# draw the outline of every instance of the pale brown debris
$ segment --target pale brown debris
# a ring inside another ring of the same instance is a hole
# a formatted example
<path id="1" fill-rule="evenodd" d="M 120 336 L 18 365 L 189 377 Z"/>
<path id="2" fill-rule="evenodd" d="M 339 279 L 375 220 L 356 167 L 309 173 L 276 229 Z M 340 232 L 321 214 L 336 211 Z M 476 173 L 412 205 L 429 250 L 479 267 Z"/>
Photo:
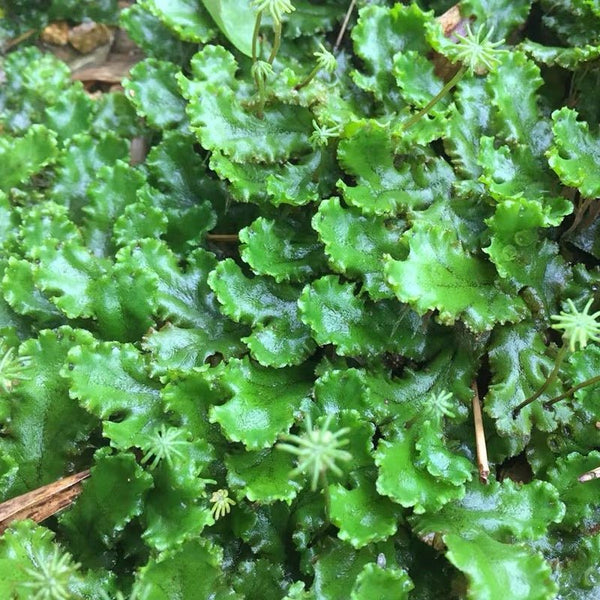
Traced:
<path id="1" fill-rule="evenodd" d="M 89 469 L 36 489 L 6 501 L 0 504 L 0 535 L 16 520 L 31 519 L 36 522 L 40 522 L 71 505 L 81 492 L 82 488 L 81 482 L 90 476 Z"/>
<path id="2" fill-rule="evenodd" d="M 480 401 L 478 392 L 477 383 L 473 381 L 472 387 L 474 394 L 472 401 L 475 431 L 476 450 L 480 480 L 484 483 L 487 483 L 490 471 L 487 453 Z"/>

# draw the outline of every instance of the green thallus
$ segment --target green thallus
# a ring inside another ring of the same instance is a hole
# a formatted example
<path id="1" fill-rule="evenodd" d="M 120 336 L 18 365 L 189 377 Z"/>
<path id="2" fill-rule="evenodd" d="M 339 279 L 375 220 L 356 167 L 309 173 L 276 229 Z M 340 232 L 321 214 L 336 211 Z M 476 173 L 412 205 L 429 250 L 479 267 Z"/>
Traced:
<path id="1" fill-rule="evenodd" d="M 552 328 L 559 331 L 563 331 L 563 343 L 556 356 L 554 367 L 541 387 L 533 394 L 518 405 L 513 412 L 514 418 L 518 415 L 520 410 L 540 397 L 556 379 L 561 365 L 567 355 L 567 351 L 574 352 L 578 349 L 584 349 L 589 341 L 600 341 L 600 324 L 597 320 L 600 316 L 600 311 L 589 314 L 593 299 L 589 299 L 582 311 L 578 310 L 572 300 L 568 298 L 567 303 L 569 311 L 561 311 L 559 315 L 552 315 L 550 319 L 556 321 Z M 570 396 L 578 390 L 582 388 L 600 381 L 600 375 L 572 387 L 568 391 L 545 403 L 545 407 L 550 407 L 557 402 Z"/>
<path id="2" fill-rule="evenodd" d="M 147 597 L 149 592 L 149 584 L 141 584 L 140 581 L 136 581 L 133 586 L 131 590 L 127 599 L 125 598 L 124 594 L 120 591 L 117 592 L 116 596 L 113 597 L 109 596 L 107 592 L 103 590 L 100 592 L 103 600 L 141 600 L 142 597 Z"/>
<path id="3" fill-rule="evenodd" d="M 453 62 L 461 63 L 459 70 L 443 87 L 438 94 L 429 101 L 426 106 L 406 120 L 402 125 L 402 129 L 406 130 L 417 122 L 423 117 L 458 84 L 467 73 L 481 75 L 495 68 L 500 61 L 498 56 L 502 51 L 496 49 L 504 43 L 504 39 L 494 42 L 490 40 L 493 30 L 492 28 L 484 35 L 482 26 L 474 33 L 469 23 L 466 27 L 466 35 L 455 34 L 458 42 L 445 49 L 448 58 Z"/>

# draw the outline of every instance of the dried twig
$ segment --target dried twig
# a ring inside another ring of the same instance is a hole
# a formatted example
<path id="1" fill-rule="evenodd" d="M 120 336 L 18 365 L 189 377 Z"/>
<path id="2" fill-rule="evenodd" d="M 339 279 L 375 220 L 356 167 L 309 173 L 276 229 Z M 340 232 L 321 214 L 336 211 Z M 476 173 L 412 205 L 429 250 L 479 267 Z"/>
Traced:
<path id="1" fill-rule="evenodd" d="M 356 4 L 356 0 L 352 0 L 346 13 L 343 21 L 337 38 L 333 49 L 334 53 L 338 50 L 346 30 L 352 13 L 354 9 Z"/>
<path id="2" fill-rule="evenodd" d="M 121 57 L 117 55 L 112 55 L 110 59 L 99 65 L 87 66 L 76 70 L 71 74 L 71 79 L 75 81 L 111 83 L 120 83 L 124 78 L 128 76 L 131 69 L 138 61 L 138 58 Z"/>
<path id="3" fill-rule="evenodd" d="M 482 483 L 487 483 L 490 470 L 488 461 L 487 450 L 485 439 L 480 401 L 478 392 L 477 383 L 473 381 L 472 388 L 474 393 L 473 402 L 472 400 L 475 431 L 476 448 L 478 465 L 480 479 Z"/>
<path id="4" fill-rule="evenodd" d="M 1 51 L 6 52 L 23 41 L 27 39 L 36 33 L 37 29 L 31 29 L 26 31 L 18 36 L 4 43 Z"/>
<path id="5" fill-rule="evenodd" d="M 239 241 L 239 237 L 238 234 L 207 234 L 206 239 L 210 241 L 217 242 L 235 243 Z"/>
<path id="6" fill-rule="evenodd" d="M 600 478 L 600 467 L 596 467 L 596 468 L 585 473 L 580 476 L 579 476 L 578 480 L 583 483 L 584 482 L 590 481 L 595 479 Z"/>
<path id="7" fill-rule="evenodd" d="M 90 471 L 86 470 L 13 498 L 0 504 L 0 534 L 4 532 L 14 520 L 31 519 L 40 522 L 69 506 L 79 495 L 82 489 L 81 482 L 89 477 Z"/>
<path id="8" fill-rule="evenodd" d="M 592 226 L 592 225 L 600 213 L 600 202 L 596 198 L 587 211 L 587 215 L 584 219 L 581 224 L 581 229 L 584 230 Z"/>
<path id="9" fill-rule="evenodd" d="M 572 223 L 568 229 L 560 237 L 567 237 L 577 229 L 583 218 L 591 205 L 596 199 L 590 198 L 580 198 L 578 203 L 574 212 L 574 218 Z"/>

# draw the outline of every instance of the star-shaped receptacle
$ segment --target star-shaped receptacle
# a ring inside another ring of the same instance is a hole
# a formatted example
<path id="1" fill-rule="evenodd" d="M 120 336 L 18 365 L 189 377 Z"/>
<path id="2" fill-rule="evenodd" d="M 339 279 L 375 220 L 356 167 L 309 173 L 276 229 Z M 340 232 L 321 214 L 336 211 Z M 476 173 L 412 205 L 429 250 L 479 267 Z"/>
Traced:
<path id="1" fill-rule="evenodd" d="M 589 310 L 594 299 L 589 299 L 582 311 L 578 310 L 572 300 L 568 298 L 567 303 L 569 311 L 562 311 L 557 315 L 552 315 L 550 318 L 556 322 L 552 328 L 563 332 L 563 339 L 569 344 L 569 348 L 572 352 L 580 348 L 585 348 L 589 341 L 600 341 L 600 323 L 597 321 L 600 316 L 600 310 L 590 315 Z"/>
<path id="2" fill-rule="evenodd" d="M 306 419 L 306 432 L 302 435 L 284 435 L 281 439 L 289 443 L 279 443 L 276 448 L 292 453 L 298 457 L 298 463 L 296 467 L 289 475 L 293 476 L 303 473 L 309 476 L 311 480 L 311 490 L 316 490 L 320 478 L 330 471 L 337 475 L 342 475 L 341 469 L 336 465 L 336 461 L 348 461 L 352 459 L 352 455 L 341 448 L 350 442 L 342 437 L 351 431 L 346 427 L 342 428 L 335 432 L 329 430 L 333 415 L 328 415 L 320 427 L 313 427 L 311 419 L 307 414 Z"/>

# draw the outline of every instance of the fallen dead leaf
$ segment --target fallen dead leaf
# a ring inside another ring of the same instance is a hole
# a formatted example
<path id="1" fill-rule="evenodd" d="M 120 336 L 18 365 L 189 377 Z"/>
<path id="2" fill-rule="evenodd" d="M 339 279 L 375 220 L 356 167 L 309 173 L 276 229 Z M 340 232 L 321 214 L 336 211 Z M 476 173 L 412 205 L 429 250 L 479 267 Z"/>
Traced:
<path id="1" fill-rule="evenodd" d="M 71 79 L 85 82 L 94 81 L 98 81 L 104 83 L 120 83 L 122 79 L 128 75 L 130 69 L 140 60 L 136 57 L 113 55 L 102 65 L 85 67 L 77 70 L 72 73 Z"/>
<path id="2" fill-rule="evenodd" d="M 60 46 L 64 46 L 68 43 L 69 31 L 69 27 L 66 21 L 57 21 L 46 26 L 42 31 L 40 35 L 40 40 L 45 43 Z"/>
<path id="3" fill-rule="evenodd" d="M 80 24 L 70 29 L 68 35 L 68 40 L 72 47 L 83 54 L 87 54 L 99 47 L 108 44 L 112 43 L 113 34 L 110 28 L 103 24 L 89 21 Z"/>

